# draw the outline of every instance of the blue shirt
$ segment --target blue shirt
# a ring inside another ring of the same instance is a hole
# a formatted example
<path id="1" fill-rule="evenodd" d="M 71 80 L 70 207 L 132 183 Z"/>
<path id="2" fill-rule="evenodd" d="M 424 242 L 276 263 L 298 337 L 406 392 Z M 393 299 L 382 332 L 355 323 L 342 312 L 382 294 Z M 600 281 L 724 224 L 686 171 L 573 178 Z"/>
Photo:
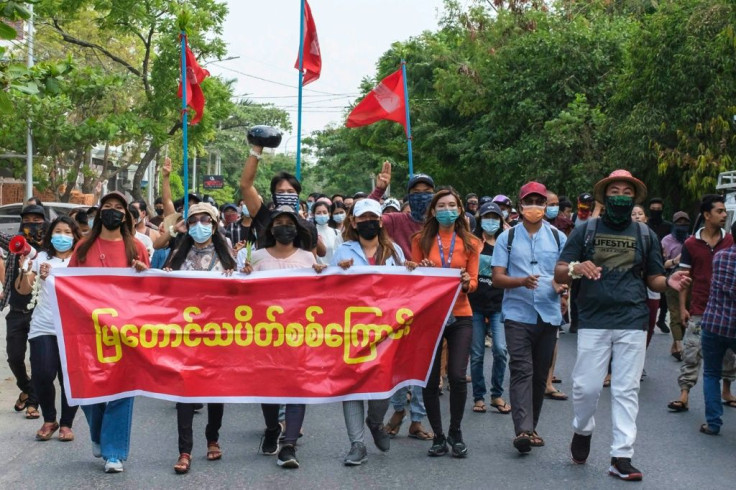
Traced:
<path id="1" fill-rule="evenodd" d="M 736 244 L 716 253 L 712 263 L 713 272 L 708 301 L 701 322 L 701 327 L 705 330 L 717 335 L 730 338 L 736 338 Z"/>
<path id="2" fill-rule="evenodd" d="M 526 277 L 530 275 L 539 275 L 538 287 L 533 290 L 522 287 L 506 289 L 502 304 L 503 318 L 523 323 L 536 324 L 538 315 L 546 323 L 557 326 L 562 325 L 562 319 L 559 296 L 553 286 L 554 271 L 560 252 L 566 241 L 566 236 L 558 230 L 559 246 L 554 236 L 553 227 L 545 222 L 539 230 L 531 237 L 524 226 L 520 224 L 515 226 L 515 233 L 510 256 L 507 250 L 509 230 L 505 231 L 497 238 L 492 260 L 492 267 L 505 267 L 509 277 Z"/>
<path id="3" fill-rule="evenodd" d="M 365 255 L 359 242 L 357 241 L 348 241 L 341 244 L 334 253 L 330 265 L 335 267 L 340 261 L 353 259 L 353 266 L 367 266 L 371 265 Z M 396 263 L 392 255 L 389 257 L 384 265 L 389 266 L 398 266 L 403 265 L 405 261 L 405 257 L 402 250 L 398 245 L 394 244 L 394 248 L 400 259 L 400 263 Z"/>

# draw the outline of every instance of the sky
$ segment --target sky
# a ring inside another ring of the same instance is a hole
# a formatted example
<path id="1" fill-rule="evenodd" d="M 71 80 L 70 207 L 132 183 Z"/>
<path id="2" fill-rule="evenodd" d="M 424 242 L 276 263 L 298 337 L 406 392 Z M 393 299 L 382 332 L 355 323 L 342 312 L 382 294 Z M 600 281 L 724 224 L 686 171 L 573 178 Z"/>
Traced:
<path id="1" fill-rule="evenodd" d="M 302 127 L 302 135 L 321 129 L 331 123 L 342 124 L 344 120 L 344 109 L 358 97 L 360 81 L 367 76 L 374 76 L 378 59 L 395 41 L 402 41 L 428 30 L 437 30 L 443 0 L 309 0 L 318 33 L 322 57 L 321 77 L 304 88 Z M 224 25 L 223 37 L 228 46 L 228 57 L 239 57 L 228 61 L 210 62 L 205 66 L 214 75 L 237 80 L 235 94 L 259 103 L 273 103 L 289 112 L 294 131 L 284 135 L 279 152 L 294 152 L 296 148 L 298 73 L 293 67 L 298 54 L 300 7 L 300 0 L 226 0 L 230 11 Z"/>

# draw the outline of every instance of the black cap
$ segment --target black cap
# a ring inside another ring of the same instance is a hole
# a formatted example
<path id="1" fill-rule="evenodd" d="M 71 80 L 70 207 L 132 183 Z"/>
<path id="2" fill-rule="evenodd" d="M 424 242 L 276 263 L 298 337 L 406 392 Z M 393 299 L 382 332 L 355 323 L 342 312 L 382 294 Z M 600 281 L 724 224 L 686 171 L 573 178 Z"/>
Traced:
<path id="1" fill-rule="evenodd" d="M 493 202 L 485 202 L 480 208 L 477 214 L 481 217 L 489 213 L 493 213 L 498 215 L 499 217 L 503 217 L 502 211 L 500 207 L 497 203 Z"/>
<path id="2" fill-rule="evenodd" d="M 578 202 L 585 203 L 591 203 L 595 200 L 592 194 L 588 192 L 584 192 L 578 196 Z"/>
<path id="3" fill-rule="evenodd" d="M 198 203 L 202 202 L 202 198 L 196 194 L 192 193 L 189 193 L 188 195 L 188 199 L 190 206 L 192 203 L 192 201 L 196 201 L 196 203 Z"/>
<path id="4" fill-rule="evenodd" d="M 233 203 L 228 203 L 224 205 L 223 204 L 222 211 L 223 212 L 228 209 L 232 209 L 236 211 L 239 211 L 239 209 L 237 205 Z"/>
<path id="5" fill-rule="evenodd" d="M 492 202 L 492 197 L 488 196 L 481 196 L 483 197 L 479 198 L 479 206 L 483 206 L 484 204 L 488 202 Z"/>
<path id="6" fill-rule="evenodd" d="M 409 181 L 407 186 L 407 190 L 409 190 L 415 186 L 419 183 L 424 183 L 433 188 L 434 190 L 435 185 L 433 179 L 429 175 L 423 174 L 414 174 Z"/>
<path id="7" fill-rule="evenodd" d="M 34 214 L 39 215 L 45 218 L 45 214 L 44 207 L 36 204 L 31 204 L 33 205 L 28 205 L 23 208 L 20 214 L 22 216 L 29 214 Z"/>

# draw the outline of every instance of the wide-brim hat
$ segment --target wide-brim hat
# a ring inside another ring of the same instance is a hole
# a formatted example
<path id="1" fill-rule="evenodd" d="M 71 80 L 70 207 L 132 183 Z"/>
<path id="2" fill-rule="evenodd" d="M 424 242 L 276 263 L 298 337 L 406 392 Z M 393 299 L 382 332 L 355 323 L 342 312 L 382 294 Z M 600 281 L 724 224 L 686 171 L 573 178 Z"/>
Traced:
<path id="1" fill-rule="evenodd" d="M 201 203 L 194 204 L 190 206 L 187 214 L 187 218 L 195 214 L 205 214 L 209 215 L 212 221 L 216 223 L 219 215 L 218 211 L 215 207 L 208 203 L 204 202 L 199 202 Z"/>
<path id="2" fill-rule="evenodd" d="M 610 183 L 618 181 L 624 181 L 630 183 L 634 187 L 635 191 L 634 201 L 638 204 L 641 204 L 646 199 L 647 191 L 646 185 L 641 181 L 633 176 L 628 170 L 619 169 L 614 171 L 607 177 L 601 180 L 595 184 L 593 193 L 596 201 L 604 204 L 606 189 Z"/>

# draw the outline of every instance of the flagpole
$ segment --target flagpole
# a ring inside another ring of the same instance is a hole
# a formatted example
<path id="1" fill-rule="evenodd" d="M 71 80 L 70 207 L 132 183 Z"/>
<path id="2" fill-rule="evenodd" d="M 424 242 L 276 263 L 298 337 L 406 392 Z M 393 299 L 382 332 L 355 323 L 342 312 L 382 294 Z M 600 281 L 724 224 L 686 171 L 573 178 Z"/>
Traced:
<path id="1" fill-rule="evenodd" d="M 186 52 L 186 31 L 181 31 L 180 37 L 181 41 L 181 74 L 182 96 L 182 126 L 183 158 L 183 179 L 184 197 L 183 216 L 185 220 L 188 214 L 189 202 L 188 196 L 189 192 L 188 171 L 188 124 L 187 101 L 187 75 Z"/>
<path id="2" fill-rule="evenodd" d="M 298 102 L 297 129 L 296 171 L 296 179 L 301 181 L 301 155 L 302 111 L 303 74 L 303 56 L 305 28 L 305 0 L 300 0 L 300 36 L 299 59 L 299 63 Z"/>
<path id="3" fill-rule="evenodd" d="M 412 143 L 411 124 L 410 120 L 409 99 L 406 70 L 406 61 L 402 59 L 401 62 L 403 83 L 404 87 L 405 102 L 406 120 L 407 141 L 408 147 L 409 176 L 409 178 L 413 178 L 413 166 Z"/>

